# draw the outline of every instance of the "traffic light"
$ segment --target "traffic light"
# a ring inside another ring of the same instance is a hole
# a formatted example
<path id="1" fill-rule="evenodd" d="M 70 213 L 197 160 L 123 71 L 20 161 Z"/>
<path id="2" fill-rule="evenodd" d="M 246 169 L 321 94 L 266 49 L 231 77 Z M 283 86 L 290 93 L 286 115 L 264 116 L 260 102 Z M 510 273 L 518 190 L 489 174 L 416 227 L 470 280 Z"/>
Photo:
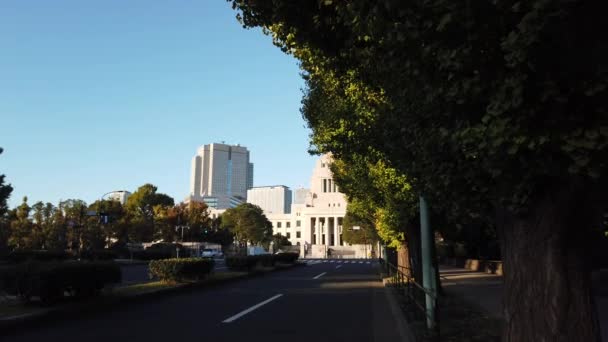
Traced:
<path id="1" fill-rule="evenodd" d="M 104 212 L 100 212 L 99 215 L 100 219 L 100 223 L 103 224 L 108 224 L 109 220 L 109 214 Z"/>

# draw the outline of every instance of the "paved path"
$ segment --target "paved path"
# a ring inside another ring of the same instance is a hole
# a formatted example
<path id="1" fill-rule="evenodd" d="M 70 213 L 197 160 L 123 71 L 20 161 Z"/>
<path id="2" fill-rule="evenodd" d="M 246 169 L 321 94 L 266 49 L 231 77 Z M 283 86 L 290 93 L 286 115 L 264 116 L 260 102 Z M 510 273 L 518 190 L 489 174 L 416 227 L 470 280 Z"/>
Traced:
<path id="1" fill-rule="evenodd" d="M 401 341 L 395 320 L 390 311 L 386 294 L 374 262 L 366 261 L 346 263 L 342 260 L 308 260 L 309 265 L 230 283 L 222 287 L 212 288 L 156 299 L 150 302 L 134 304 L 108 312 L 88 315 L 72 320 L 42 325 L 34 330 L 7 337 L 11 342 L 40 341 L 160 341 L 288 341 L 292 342 L 345 341 L 360 342 L 379 341 Z"/>
<path id="2" fill-rule="evenodd" d="M 440 266 L 441 279 L 444 290 L 447 294 L 451 294 L 456 295 L 479 307 L 488 314 L 497 317 L 502 317 L 502 307 L 503 285 L 502 277 L 495 275 L 482 272 L 476 272 L 461 268 L 457 268 L 449 266 Z M 593 273 L 593 286 L 600 324 L 602 341 L 608 342 L 608 269 Z"/>

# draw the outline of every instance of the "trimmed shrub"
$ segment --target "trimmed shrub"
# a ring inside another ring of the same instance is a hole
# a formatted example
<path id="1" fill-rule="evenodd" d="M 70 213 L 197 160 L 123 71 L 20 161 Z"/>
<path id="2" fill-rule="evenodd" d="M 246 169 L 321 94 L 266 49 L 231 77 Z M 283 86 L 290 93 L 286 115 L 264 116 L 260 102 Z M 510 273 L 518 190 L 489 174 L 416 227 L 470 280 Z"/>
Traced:
<path id="1" fill-rule="evenodd" d="M 299 253 L 292 252 L 289 252 L 285 253 L 275 254 L 274 257 L 275 261 L 279 263 L 284 263 L 291 264 L 295 262 L 296 262 L 299 257 Z"/>
<path id="2" fill-rule="evenodd" d="M 230 270 L 239 271 L 249 271 L 253 269 L 258 263 L 258 259 L 254 256 L 232 256 L 230 257 L 226 257 L 225 260 L 226 265 Z"/>
<path id="3" fill-rule="evenodd" d="M 178 259 L 153 260 L 149 264 L 149 271 L 150 277 L 155 277 L 162 281 L 176 282 L 191 281 L 197 281 L 202 279 L 212 271 L 214 267 L 214 260 L 209 258 L 182 258 Z"/>
<path id="4" fill-rule="evenodd" d="M 43 303 L 52 303 L 62 298 L 66 292 L 75 297 L 86 297 L 98 295 L 103 287 L 112 283 L 119 283 L 121 279 L 120 267 L 116 264 L 108 262 L 95 262 L 70 261 L 66 262 L 30 262 L 5 268 L 0 271 L 0 289 L 25 301 L 29 301 L 33 297 L 39 297 Z"/>
<path id="5" fill-rule="evenodd" d="M 56 261 L 67 260 L 73 256 L 65 251 L 61 250 L 15 250 L 6 255 L 6 260 L 11 263 L 21 263 L 27 261 Z"/>
<path id="6" fill-rule="evenodd" d="M 274 255 L 267 254 L 263 255 L 236 256 L 234 256 L 225 258 L 226 265 L 229 269 L 239 271 L 249 271 L 253 270 L 257 266 L 262 266 L 269 267 L 274 266 L 276 260 Z"/>

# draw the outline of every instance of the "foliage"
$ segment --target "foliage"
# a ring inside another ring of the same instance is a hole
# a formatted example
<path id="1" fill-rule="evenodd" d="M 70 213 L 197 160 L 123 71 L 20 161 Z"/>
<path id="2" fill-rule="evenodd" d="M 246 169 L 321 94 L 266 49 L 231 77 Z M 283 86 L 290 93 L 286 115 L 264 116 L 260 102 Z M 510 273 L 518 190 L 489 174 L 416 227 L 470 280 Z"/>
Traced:
<path id="1" fill-rule="evenodd" d="M 13 263 L 19 263 L 29 261 L 55 261 L 66 260 L 72 258 L 72 255 L 62 250 L 30 250 L 18 249 L 10 252 L 6 257 L 6 261 Z"/>
<path id="2" fill-rule="evenodd" d="M 215 243 L 219 244 L 224 248 L 232 244 L 235 240 L 234 235 L 228 227 L 223 227 L 221 223 L 222 217 L 221 215 L 216 218 L 210 220 L 210 224 L 209 228 L 204 230 L 203 235 L 204 236 L 203 240 L 207 242 Z"/>
<path id="3" fill-rule="evenodd" d="M 258 1 L 236 0 L 231 1 L 245 27 L 259 26 L 272 35 L 276 45 L 299 59 L 307 85 L 302 112 L 312 130 L 312 143 L 317 152 L 332 152 L 337 159 L 354 155 L 369 157 L 378 151 L 399 174 L 405 175 L 415 194 L 423 194 L 443 224 L 469 217 L 479 221 L 478 227 L 495 226 L 502 237 L 503 257 L 512 271 L 506 273 L 507 293 L 524 291 L 536 279 L 538 286 L 552 292 L 546 297 L 561 296 L 569 305 L 547 307 L 536 315 L 533 309 L 545 303 L 542 296 L 528 296 L 524 302 L 507 295 L 505 313 L 507 319 L 504 340 L 551 340 L 561 336 L 591 339 L 597 333 L 589 300 L 578 294 L 589 293 L 588 282 L 576 281 L 589 276 L 587 271 L 562 265 L 583 263 L 595 229 L 607 210 L 608 202 L 603 199 L 608 189 L 608 107 L 608 37 L 597 33 L 608 31 L 602 3 L 579 1 L 502 1 L 478 2 L 366 0 L 340 1 Z M 551 260 L 546 267 L 551 277 L 543 277 L 524 265 L 509 265 L 528 253 Z M 565 316 L 586 323 L 557 332 L 552 328 Z M 383 206 L 384 214 L 396 213 Z"/>
<path id="4" fill-rule="evenodd" d="M 5 175 L 0 173 L 0 255 L 6 252 L 8 246 L 9 232 L 9 228 L 10 224 L 6 215 L 8 211 L 7 201 L 11 194 L 13 189 L 10 184 L 5 184 Z M 0 148 L 0 153 L 1 155 L 4 149 Z"/>
<path id="5" fill-rule="evenodd" d="M 248 243 L 257 244 L 265 242 L 269 242 L 272 236 L 272 225 L 263 213 L 262 209 L 258 206 L 248 203 L 243 203 L 234 208 L 227 209 L 222 215 L 221 227 L 230 230 L 235 237 L 235 240 L 244 245 Z"/>
<path id="6" fill-rule="evenodd" d="M 225 257 L 226 266 L 231 270 L 240 271 L 250 271 L 259 266 L 263 266 L 268 267 L 274 266 L 275 260 L 275 256 L 270 254 L 263 255 L 257 255 L 237 256 Z"/>
<path id="7" fill-rule="evenodd" d="M 137 189 L 127 200 L 125 207 L 126 212 L 133 229 L 129 232 L 129 239 L 132 241 L 153 241 L 155 230 L 155 207 L 157 212 L 159 212 L 159 207 L 169 207 L 174 205 L 174 200 L 166 194 L 161 193 L 157 193 L 157 187 L 151 184 L 144 184 Z"/>
<path id="8" fill-rule="evenodd" d="M 6 214 L 8 210 L 7 201 L 11 194 L 13 189 L 11 185 L 9 184 L 5 184 L 5 176 L 4 174 L 0 174 L 0 217 L 2 217 Z M 0 154 L 2 154 L 3 150 L 4 149 L 0 148 Z"/>
<path id="9" fill-rule="evenodd" d="M 282 235 L 279 233 L 272 235 L 272 240 L 275 250 L 281 247 L 282 246 L 290 246 L 292 245 L 288 238 L 287 237 Z"/>
<path id="10" fill-rule="evenodd" d="M 214 260 L 209 258 L 182 258 L 178 259 L 153 260 L 149 264 L 150 278 L 157 278 L 162 281 L 172 282 L 199 281 L 212 272 L 214 265 Z"/>
<path id="11" fill-rule="evenodd" d="M 99 294 L 100 290 L 107 284 L 121 282 L 121 276 L 120 267 L 114 263 L 100 262 L 83 262 L 71 261 L 67 262 L 42 262 L 24 263 L 10 268 L 4 269 L 1 283 L 5 292 L 15 295 L 28 302 L 33 296 L 39 296 L 43 303 L 52 303 L 62 298 L 65 292 L 77 297 L 86 297 Z"/>

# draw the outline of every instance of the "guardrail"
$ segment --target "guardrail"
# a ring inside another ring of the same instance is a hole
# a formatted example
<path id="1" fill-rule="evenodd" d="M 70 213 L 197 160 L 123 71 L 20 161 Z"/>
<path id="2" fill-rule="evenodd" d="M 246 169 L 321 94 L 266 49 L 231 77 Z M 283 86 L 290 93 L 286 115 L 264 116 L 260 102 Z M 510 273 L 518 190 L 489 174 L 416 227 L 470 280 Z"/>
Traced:
<path id="1" fill-rule="evenodd" d="M 420 321 L 424 322 L 428 319 L 434 319 L 433 330 L 426 329 L 429 334 L 439 340 L 439 303 L 437 294 L 426 288 L 419 283 L 411 276 L 412 272 L 409 268 L 402 266 L 397 266 L 390 263 L 383 259 L 379 259 L 385 273 L 390 278 L 389 283 L 403 299 L 404 311 L 409 322 Z M 427 295 L 434 303 L 434 316 L 427 311 L 426 304 Z"/>

